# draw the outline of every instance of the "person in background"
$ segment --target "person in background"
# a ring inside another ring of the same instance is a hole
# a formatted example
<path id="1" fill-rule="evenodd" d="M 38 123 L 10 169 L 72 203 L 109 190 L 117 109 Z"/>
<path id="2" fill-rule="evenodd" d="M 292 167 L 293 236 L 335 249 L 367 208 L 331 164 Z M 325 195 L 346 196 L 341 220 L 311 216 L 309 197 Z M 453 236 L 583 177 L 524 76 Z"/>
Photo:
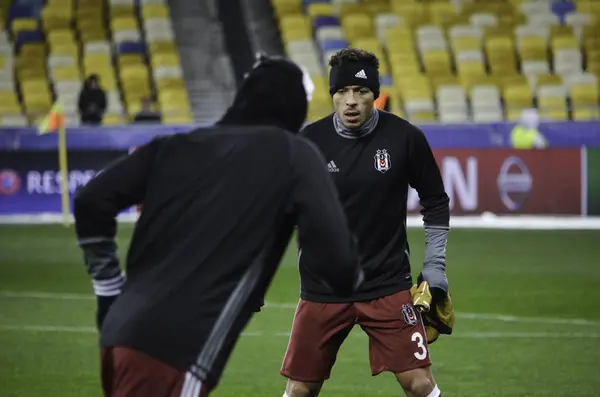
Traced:
<path id="1" fill-rule="evenodd" d="M 82 124 L 94 125 L 98 125 L 102 123 L 103 117 L 107 107 L 106 93 L 100 86 L 99 76 L 95 74 L 91 74 L 85 81 L 78 100 L 78 107 Z"/>
<path id="2" fill-rule="evenodd" d="M 537 109 L 524 109 L 522 112 L 520 122 L 511 130 L 511 144 L 514 149 L 542 149 L 548 147 L 548 142 L 538 129 L 539 125 L 539 115 Z"/>
<path id="3" fill-rule="evenodd" d="M 133 122 L 136 123 L 161 123 L 161 117 L 160 113 L 155 111 L 153 106 L 153 102 L 152 98 L 147 97 L 142 99 L 141 104 L 141 109 L 135 116 Z"/>

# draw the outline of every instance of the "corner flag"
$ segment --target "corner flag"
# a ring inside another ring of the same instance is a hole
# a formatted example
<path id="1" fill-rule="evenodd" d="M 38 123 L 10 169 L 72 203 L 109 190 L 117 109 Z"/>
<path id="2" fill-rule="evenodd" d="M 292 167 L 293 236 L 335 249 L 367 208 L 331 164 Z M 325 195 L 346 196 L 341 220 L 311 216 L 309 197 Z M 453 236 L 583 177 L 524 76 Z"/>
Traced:
<path id="1" fill-rule="evenodd" d="M 66 135 L 64 109 L 60 103 L 55 102 L 50 111 L 42 120 L 38 128 L 38 135 L 42 135 L 54 132 L 58 132 L 58 142 L 59 168 L 61 176 L 61 194 L 62 210 L 64 218 L 64 222 L 65 226 L 69 226 L 70 222 L 69 196 L 68 185 L 67 151 L 66 142 Z"/>

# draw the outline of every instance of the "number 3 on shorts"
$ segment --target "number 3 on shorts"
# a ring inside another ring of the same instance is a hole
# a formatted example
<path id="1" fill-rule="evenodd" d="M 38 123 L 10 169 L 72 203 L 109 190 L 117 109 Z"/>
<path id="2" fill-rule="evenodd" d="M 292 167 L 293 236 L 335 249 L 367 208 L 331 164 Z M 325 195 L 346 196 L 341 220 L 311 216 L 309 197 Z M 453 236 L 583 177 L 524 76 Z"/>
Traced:
<path id="1" fill-rule="evenodd" d="M 412 342 L 417 342 L 417 346 L 420 350 L 419 352 L 415 352 L 414 355 L 418 360 L 424 360 L 427 356 L 427 349 L 423 342 L 424 342 L 424 340 L 423 335 L 419 332 L 414 332 L 411 337 Z"/>

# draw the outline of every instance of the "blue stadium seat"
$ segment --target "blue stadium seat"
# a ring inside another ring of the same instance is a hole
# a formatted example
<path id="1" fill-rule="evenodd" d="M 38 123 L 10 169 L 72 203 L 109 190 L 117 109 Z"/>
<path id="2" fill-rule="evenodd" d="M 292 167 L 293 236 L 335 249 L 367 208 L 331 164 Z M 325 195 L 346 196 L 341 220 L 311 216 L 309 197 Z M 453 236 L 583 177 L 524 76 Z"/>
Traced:
<path id="1" fill-rule="evenodd" d="M 337 51 L 348 47 L 349 43 L 345 40 L 326 40 L 321 43 L 321 48 L 322 52 L 335 51 Z"/>
<path id="2" fill-rule="evenodd" d="M 146 46 L 143 42 L 138 42 L 124 41 L 119 44 L 118 50 L 119 54 L 145 54 L 146 52 Z"/>
<path id="3" fill-rule="evenodd" d="M 338 17 L 334 16 L 318 16 L 313 22 L 313 26 L 315 30 L 322 27 L 331 26 L 340 26 L 340 22 Z"/>
<path id="4" fill-rule="evenodd" d="M 15 42 L 15 48 L 17 55 L 19 52 L 23 45 L 33 43 L 43 43 L 45 38 L 43 32 L 39 31 L 22 31 L 18 33 Z"/>

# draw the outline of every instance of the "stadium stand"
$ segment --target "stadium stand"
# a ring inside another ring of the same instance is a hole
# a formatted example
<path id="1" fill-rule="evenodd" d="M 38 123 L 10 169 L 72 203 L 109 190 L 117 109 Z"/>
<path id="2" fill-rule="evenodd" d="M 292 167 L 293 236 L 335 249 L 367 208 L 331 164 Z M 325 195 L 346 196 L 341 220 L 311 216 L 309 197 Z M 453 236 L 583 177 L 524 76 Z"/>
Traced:
<path id="1" fill-rule="evenodd" d="M 142 98 L 155 98 L 164 124 L 188 123 L 192 121 L 189 102 L 166 0 L 0 0 L 0 80 L 0 120 L 2 126 L 23 126 L 34 123 L 46 114 L 57 98 L 64 106 L 68 126 L 79 125 L 79 119 L 77 103 L 83 79 L 91 74 L 99 75 L 102 87 L 107 93 L 108 108 L 103 123 L 109 125 L 129 123 L 140 109 Z"/>
<path id="2" fill-rule="evenodd" d="M 315 120 L 331 112 L 331 102 L 327 90 L 328 61 L 332 53 L 348 46 L 367 49 L 380 57 L 382 90 L 390 95 L 392 112 L 417 122 L 440 122 L 447 123 L 516 121 L 523 109 L 536 106 L 543 120 L 586 120 L 599 118 L 600 56 L 600 0 L 557 1 L 489 0 L 420 1 L 414 0 L 271 0 L 286 54 L 305 67 L 313 77 L 317 86 L 309 111 L 309 120 Z"/>

